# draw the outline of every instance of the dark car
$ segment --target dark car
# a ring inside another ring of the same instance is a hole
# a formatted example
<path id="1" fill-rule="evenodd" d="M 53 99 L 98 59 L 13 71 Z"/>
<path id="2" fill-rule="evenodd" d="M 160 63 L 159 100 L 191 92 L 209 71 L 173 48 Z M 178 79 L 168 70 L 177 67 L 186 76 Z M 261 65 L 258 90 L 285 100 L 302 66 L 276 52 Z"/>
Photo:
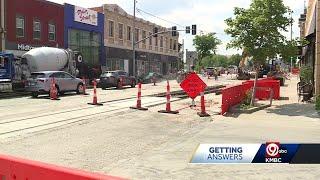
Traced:
<path id="1" fill-rule="evenodd" d="M 162 79 L 163 79 L 163 75 L 160 74 L 155 72 L 149 72 L 146 76 L 142 77 L 141 78 L 141 82 L 146 83 L 153 83 L 153 77 L 156 81 L 157 82 Z"/>
<path id="2" fill-rule="evenodd" d="M 214 76 L 215 68 L 211 67 L 207 67 L 206 70 L 208 76 Z"/>
<path id="3" fill-rule="evenodd" d="M 99 82 L 99 86 L 103 89 L 105 89 L 109 87 L 115 87 L 120 88 L 123 86 L 128 86 L 135 87 L 136 85 L 136 81 L 135 77 L 131 76 L 129 76 L 127 72 L 121 70 L 118 70 L 114 71 L 108 71 L 101 74 Z M 121 85 L 121 81 L 122 79 L 122 83 Z"/>

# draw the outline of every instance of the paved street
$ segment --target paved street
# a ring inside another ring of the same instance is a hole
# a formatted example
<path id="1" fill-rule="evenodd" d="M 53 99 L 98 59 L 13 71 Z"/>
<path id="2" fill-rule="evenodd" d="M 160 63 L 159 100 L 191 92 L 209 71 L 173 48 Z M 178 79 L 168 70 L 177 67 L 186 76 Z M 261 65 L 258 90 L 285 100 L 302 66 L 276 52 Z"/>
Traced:
<path id="1" fill-rule="evenodd" d="M 0 116 L 0 153 L 8 154 L 40 161 L 133 179 L 244 179 L 318 179 L 320 172 L 319 166 L 313 165 L 251 165 L 194 165 L 188 163 L 195 149 L 199 143 L 262 143 L 272 140 L 284 143 L 315 143 L 320 141 L 320 119 L 311 104 L 298 104 L 295 90 L 296 78 L 292 78 L 281 90 L 281 97 L 289 97 L 289 100 L 275 101 L 272 107 L 252 114 L 230 115 L 226 117 L 218 115 L 221 96 L 212 94 L 206 95 L 208 112 L 213 116 L 206 118 L 199 118 L 196 113 L 200 109 L 191 109 L 187 107 L 190 102 L 189 98 L 172 102 L 172 109 L 180 109 L 180 115 L 159 114 L 157 111 L 165 108 L 165 99 L 157 97 L 144 97 L 142 101 L 144 106 L 149 106 L 149 111 L 143 112 L 129 109 L 135 102 L 136 89 L 114 90 L 99 91 L 99 97 L 101 101 L 106 101 L 102 107 L 94 107 L 86 104 L 92 96 L 63 96 L 60 101 L 50 101 L 44 98 L 37 99 L 21 98 L 5 100 L 1 100 L 1 110 L 6 113 Z M 160 90 L 165 88 L 165 82 L 157 86 L 145 85 L 144 95 L 164 91 Z M 237 83 L 237 81 L 226 80 L 222 77 L 221 81 Z M 172 82 L 172 89 L 178 89 L 178 85 Z M 199 99 L 195 103 L 200 104 Z M 130 98 L 125 100 L 118 99 Z"/>

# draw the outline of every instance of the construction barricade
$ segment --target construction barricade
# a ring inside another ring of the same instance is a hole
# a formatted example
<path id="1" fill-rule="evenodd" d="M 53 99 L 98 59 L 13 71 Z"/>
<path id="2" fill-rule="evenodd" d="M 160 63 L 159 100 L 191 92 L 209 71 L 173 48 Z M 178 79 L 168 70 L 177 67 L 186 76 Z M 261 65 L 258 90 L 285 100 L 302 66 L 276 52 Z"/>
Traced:
<path id="1" fill-rule="evenodd" d="M 257 81 L 257 87 L 265 87 L 265 88 L 261 88 L 256 90 L 256 92 L 255 97 L 260 100 L 264 100 L 269 99 L 270 93 L 270 92 L 267 88 L 271 88 L 273 91 L 273 99 L 278 100 L 280 99 L 280 81 L 278 80 L 262 79 Z M 253 80 L 249 80 L 242 83 L 243 84 L 247 84 L 245 85 L 251 88 L 252 88 L 254 84 L 254 82 Z"/>
<path id="2" fill-rule="evenodd" d="M 48 164 L 29 160 L 14 157 L 5 155 L 0 155 L 0 179 L 11 180 L 58 180 L 62 179 L 75 180 L 104 180 L 116 180 L 123 179 L 117 177 L 102 175 L 102 174 L 86 172 L 84 171 L 67 168 L 62 167 Z"/>
<path id="3" fill-rule="evenodd" d="M 221 114 L 224 115 L 231 107 L 236 105 L 240 103 L 244 100 L 245 97 L 247 92 L 253 88 L 254 84 L 254 80 L 249 80 L 244 82 L 240 85 L 233 86 L 225 88 L 222 91 L 222 97 Z M 260 100 L 267 100 L 271 97 L 276 100 L 280 100 L 280 81 L 278 80 L 271 80 L 268 78 L 264 79 L 260 79 L 258 80 L 256 85 L 257 87 L 255 97 Z"/>
<path id="4" fill-rule="evenodd" d="M 221 111 L 221 115 L 223 115 L 233 106 L 238 104 L 243 101 L 244 98 L 249 86 L 246 83 L 245 85 L 241 84 L 242 85 L 238 85 L 225 88 L 222 91 L 222 100 Z"/>

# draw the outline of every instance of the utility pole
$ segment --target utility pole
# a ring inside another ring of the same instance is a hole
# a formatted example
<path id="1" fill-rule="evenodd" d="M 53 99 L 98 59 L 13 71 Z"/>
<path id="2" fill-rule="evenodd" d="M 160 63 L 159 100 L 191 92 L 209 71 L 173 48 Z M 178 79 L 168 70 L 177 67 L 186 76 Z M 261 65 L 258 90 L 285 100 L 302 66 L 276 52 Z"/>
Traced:
<path id="1" fill-rule="evenodd" d="M 133 62 L 133 76 L 136 76 L 136 65 L 135 50 L 135 43 L 136 45 L 135 40 L 136 42 L 135 37 L 135 29 L 136 13 L 136 0 L 134 0 L 134 10 L 133 14 L 134 14 L 133 22 L 132 37 L 132 44 L 133 56 L 132 54 Z"/>
<path id="2" fill-rule="evenodd" d="M 290 40 L 292 41 L 293 36 L 292 38 L 293 34 L 293 28 L 292 30 L 293 26 L 293 20 L 292 15 L 293 11 L 291 9 L 290 11 Z M 291 56 L 290 58 L 291 64 L 290 68 L 290 72 L 292 72 L 293 66 L 293 60 Z"/>

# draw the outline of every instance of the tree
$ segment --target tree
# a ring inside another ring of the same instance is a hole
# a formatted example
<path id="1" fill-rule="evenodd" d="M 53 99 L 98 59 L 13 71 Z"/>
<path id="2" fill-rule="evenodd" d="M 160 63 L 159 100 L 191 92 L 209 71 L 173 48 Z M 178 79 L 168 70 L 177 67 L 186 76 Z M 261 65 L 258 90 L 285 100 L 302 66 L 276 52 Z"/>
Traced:
<path id="1" fill-rule="evenodd" d="M 199 64 L 201 64 L 202 58 L 212 55 L 213 54 L 211 53 L 216 54 L 217 46 L 221 44 L 221 40 L 218 39 L 215 35 L 215 33 L 210 33 L 203 35 L 199 35 L 195 36 L 194 41 L 193 39 L 193 44 L 195 47 L 198 54 Z"/>
<path id="2" fill-rule="evenodd" d="M 299 51 L 299 46 L 303 47 L 304 46 L 309 43 L 308 42 L 308 41 L 304 39 L 300 39 L 298 38 L 293 40 L 287 41 L 286 40 L 281 49 L 280 54 L 281 57 L 284 62 L 289 63 L 291 62 L 291 58 L 294 59 L 296 59 L 298 57 Z"/>
<path id="3" fill-rule="evenodd" d="M 240 8 L 235 8 L 234 11 L 235 18 L 229 18 L 225 20 L 228 27 L 225 30 L 226 33 L 230 35 L 232 39 L 227 46 L 229 48 L 234 48 L 241 49 L 245 48 L 249 55 L 251 56 L 256 68 L 256 77 L 254 83 L 253 93 L 252 94 L 251 105 L 253 105 L 255 96 L 257 77 L 258 79 L 258 69 L 259 65 L 265 63 L 268 58 L 273 58 L 277 56 L 281 51 L 285 43 L 286 37 L 281 33 L 287 31 L 287 28 L 291 21 L 290 17 L 288 17 L 290 9 L 284 5 L 282 0 L 252 0 L 250 7 L 248 9 Z"/>
<path id="4" fill-rule="evenodd" d="M 239 66 L 240 60 L 241 62 L 242 56 L 239 54 L 235 54 L 230 57 L 229 56 L 227 64 L 228 66 L 232 65 Z"/>

